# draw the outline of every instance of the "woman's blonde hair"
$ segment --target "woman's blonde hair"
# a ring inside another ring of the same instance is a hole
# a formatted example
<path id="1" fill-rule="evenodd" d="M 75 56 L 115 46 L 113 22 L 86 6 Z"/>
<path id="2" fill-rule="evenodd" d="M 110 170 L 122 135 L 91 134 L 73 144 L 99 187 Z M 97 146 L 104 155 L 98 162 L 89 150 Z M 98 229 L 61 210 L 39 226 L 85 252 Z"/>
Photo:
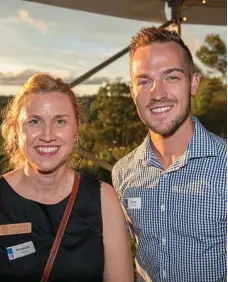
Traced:
<path id="1" fill-rule="evenodd" d="M 57 92 L 62 94 L 68 96 L 69 99 L 73 107 L 77 128 L 79 128 L 80 122 L 80 118 L 79 103 L 77 98 L 72 90 L 68 84 L 63 82 L 60 78 L 54 78 L 48 74 L 42 73 L 38 73 L 30 77 L 26 83 L 22 87 L 11 102 L 6 106 L 2 113 L 3 117 L 2 130 L 2 135 L 4 140 L 3 147 L 3 151 L 4 155 L 8 158 L 9 162 L 9 168 L 15 168 L 19 164 L 24 163 L 24 158 L 19 149 L 18 144 L 17 132 L 18 118 L 22 107 L 26 105 L 28 98 L 28 94 L 44 94 L 50 92 Z"/>

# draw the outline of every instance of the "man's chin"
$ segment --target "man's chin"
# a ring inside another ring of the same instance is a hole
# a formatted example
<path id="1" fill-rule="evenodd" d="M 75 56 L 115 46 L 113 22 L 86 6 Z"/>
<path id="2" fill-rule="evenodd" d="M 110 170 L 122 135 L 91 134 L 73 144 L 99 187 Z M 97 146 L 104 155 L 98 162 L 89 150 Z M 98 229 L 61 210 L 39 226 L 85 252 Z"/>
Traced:
<path id="1" fill-rule="evenodd" d="M 162 126 L 160 125 L 156 127 L 157 126 L 150 126 L 150 131 L 154 132 L 154 133 L 159 135 L 165 138 L 172 136 L 177 130 L 179 126 L 180 125 L 174 124 L 172 124 L 168 126 Z"/>

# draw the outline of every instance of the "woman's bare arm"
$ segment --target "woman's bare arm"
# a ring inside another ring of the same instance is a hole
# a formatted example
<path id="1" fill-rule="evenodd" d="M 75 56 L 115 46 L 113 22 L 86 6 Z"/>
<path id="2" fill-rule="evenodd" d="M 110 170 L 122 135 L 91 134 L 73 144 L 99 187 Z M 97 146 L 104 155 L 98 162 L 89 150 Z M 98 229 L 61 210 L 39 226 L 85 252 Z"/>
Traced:
<path id="1" fill-rule="evenodd" d="M 104 282 L 134 282 L 133 273 L 133 266 L 128 235 L 127 233 L 126 224 L 122 209 L 115 191 L 113 187 L 112 187 L 106 183 L 102 183 L 101 188 L 102 218 L 103 216 L 103 232 L 105 256 Z"/>

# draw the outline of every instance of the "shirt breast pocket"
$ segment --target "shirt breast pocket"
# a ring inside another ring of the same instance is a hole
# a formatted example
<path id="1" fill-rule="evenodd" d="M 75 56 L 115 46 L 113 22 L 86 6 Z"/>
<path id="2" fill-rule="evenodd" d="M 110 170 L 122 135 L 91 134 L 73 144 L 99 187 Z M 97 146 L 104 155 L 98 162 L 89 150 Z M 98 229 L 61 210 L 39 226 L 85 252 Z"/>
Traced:
<path id="1" fill-rule="evenodd" d="M 182 232 L 192 237 L 201 240 L 208 240 L 210 238 L 217 237 L 223 233 L 222 229 L 223 231 L 226 216 L 226 212 L 225 201 L 221 196 L 214 188 L 210 188 L 202 186 L 200 193 L 184 193 L 180 195 L 175 195 L 172 201 L 177 204 L 173 206 L 173 210 L 172 214 L 176 220 L 173 222 L 176 229 L 179 233 Z"/>

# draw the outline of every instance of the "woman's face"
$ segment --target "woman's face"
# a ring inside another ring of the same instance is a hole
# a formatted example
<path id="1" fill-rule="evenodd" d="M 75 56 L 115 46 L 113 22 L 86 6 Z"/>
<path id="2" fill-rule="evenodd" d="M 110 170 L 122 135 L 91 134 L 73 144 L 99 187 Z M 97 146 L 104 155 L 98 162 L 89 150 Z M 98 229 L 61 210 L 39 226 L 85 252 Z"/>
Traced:
<path id="1" fill-rule="evenodd" d="M 68 96 L 58 92 L 50 92 L 43 94 L 30 94 L 28 97 L 27 102 L 21 110 L 18 121 L 18 139 L 19 149 L 24 157 L 27 164 L 34 169 L 44 173 L 53 172 L 65 165 L 68 157 L 72 153 L 77 135 L 77 126 L 73 107 Z"/>

